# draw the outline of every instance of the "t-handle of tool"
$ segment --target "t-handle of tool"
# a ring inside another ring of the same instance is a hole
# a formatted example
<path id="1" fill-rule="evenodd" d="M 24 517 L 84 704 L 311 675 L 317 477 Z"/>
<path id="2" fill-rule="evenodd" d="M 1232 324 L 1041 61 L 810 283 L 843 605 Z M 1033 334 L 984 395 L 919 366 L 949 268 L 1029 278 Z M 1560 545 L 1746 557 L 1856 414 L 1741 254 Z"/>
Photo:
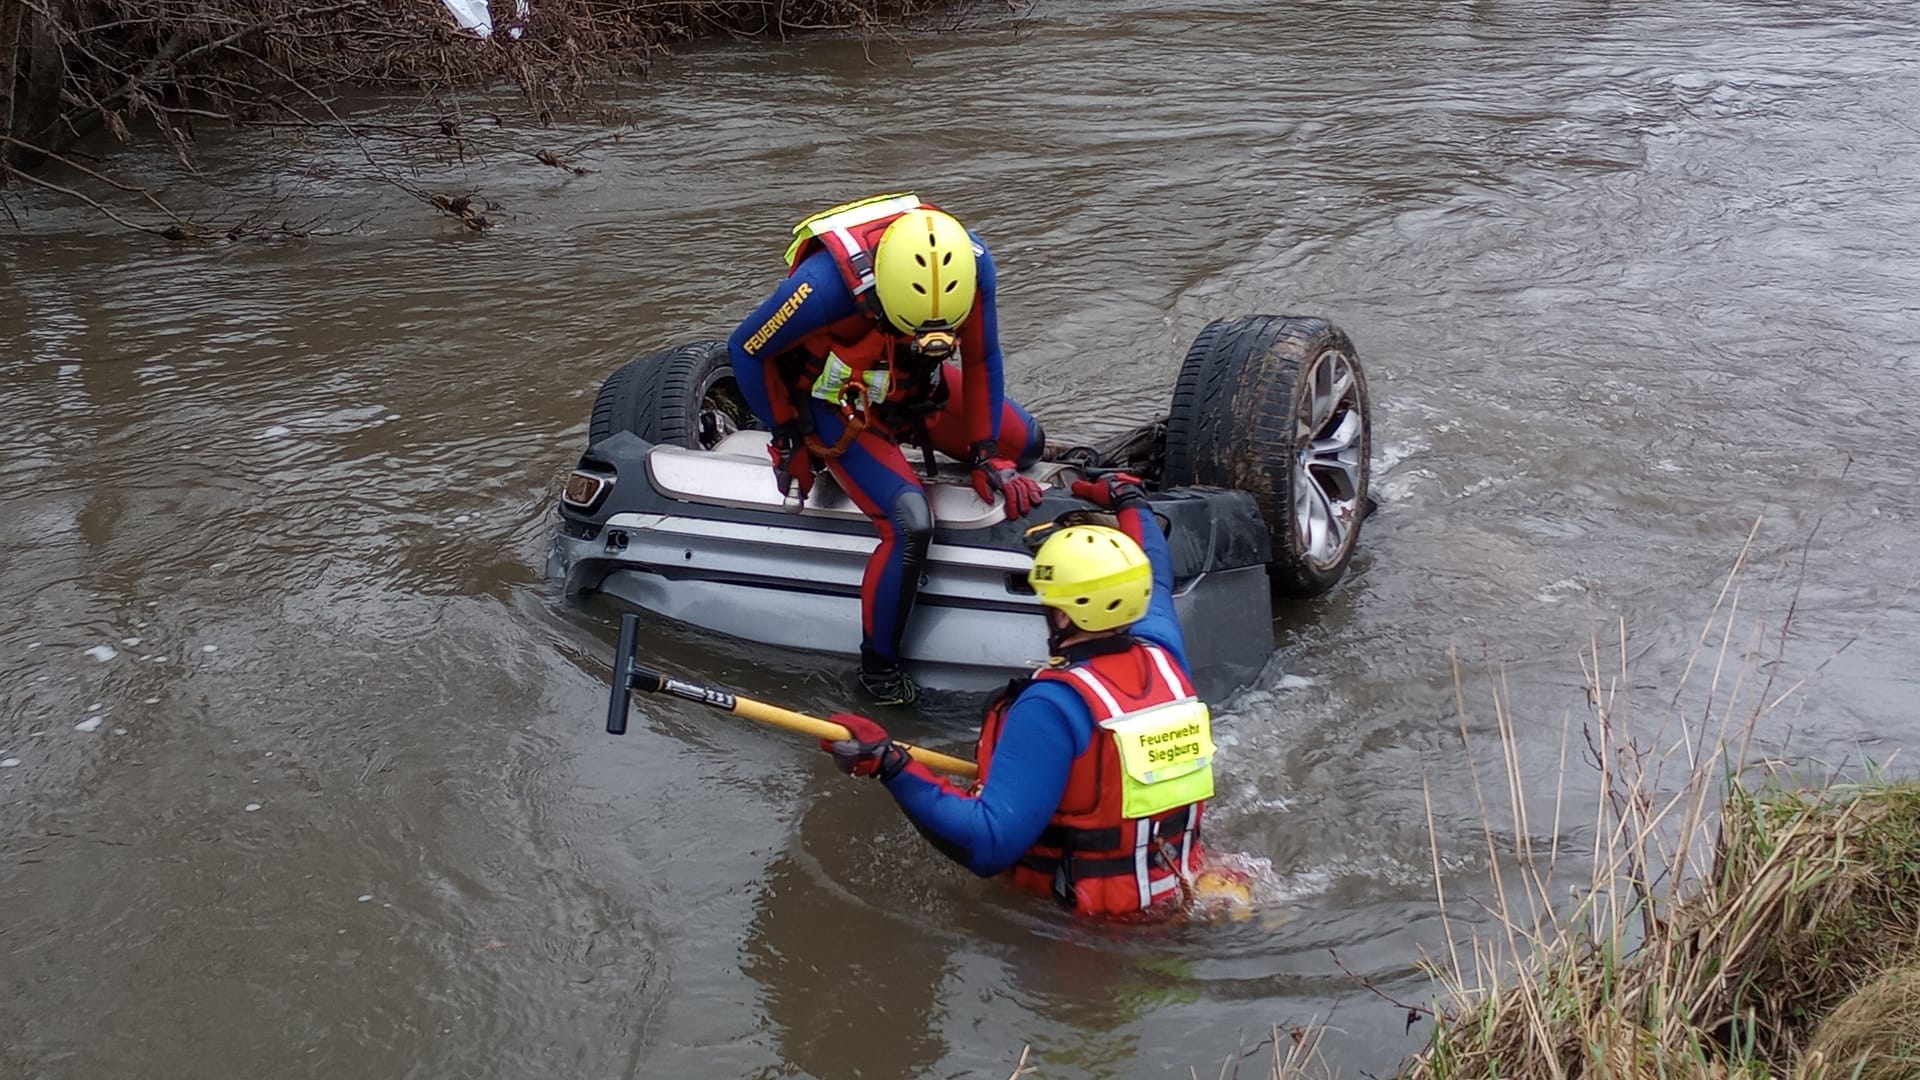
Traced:
<path id="1" fill-rule="evenodd" d="M 621 736 L 626 730 L 631 691 L 662 693 L 800 733 L 817 739 L 840 740 L 852 737 L 842 725 L 696 683 L 640 668 L 633 662 L 639 621 L 636 614 L 623 614 L 609 703 L 607 733 Z M 978 777 L 976 763 L 895 740 L 895 744 L 915 759 L 936 770 L 967 779 Z"/>
<path id="2" fill-rule="evenodd" d="M 622 735 L 626 733 L 634 670 L 634 656 L 637 644 L 638 617 L 628 612 L 622 616 L 615 657 L 606 729 L 609 734 Z"/>

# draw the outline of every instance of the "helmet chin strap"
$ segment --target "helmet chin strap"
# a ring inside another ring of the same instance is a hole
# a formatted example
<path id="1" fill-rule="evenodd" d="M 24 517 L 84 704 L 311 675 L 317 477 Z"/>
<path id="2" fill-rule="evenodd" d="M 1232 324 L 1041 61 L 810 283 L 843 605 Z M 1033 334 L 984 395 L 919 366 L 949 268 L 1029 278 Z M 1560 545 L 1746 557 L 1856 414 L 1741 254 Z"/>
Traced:
<path id="1" fill-rule="evenodd" d="M 1112 636 L 1114 631 L 1091 631 L 1083 629 L 1057 608 L 1047 607 L 1048 617 L 1048 646 L 1050 656 L 1059 656 L 1066 647 L 1082 642 Z"/>
<path id="2" fill-rule="evenodd" d="M 935 363 L 941 363 L 952 358 L 957 349 L 957 335 L 952 328 L 943 324 L 922 326 L 911 340 L 911 349 L 922 358 Z"/>
<path id="3" fill-rule="evenodd" d="M 1058 656 L 1065 646 L 1066 640 L 1076 628 L 1069 621 L 1064 625 L 1049 616 L 1048 648 L 1050 656 Z M 1048 609 L 1052 611 L 1057 609 Z"/>

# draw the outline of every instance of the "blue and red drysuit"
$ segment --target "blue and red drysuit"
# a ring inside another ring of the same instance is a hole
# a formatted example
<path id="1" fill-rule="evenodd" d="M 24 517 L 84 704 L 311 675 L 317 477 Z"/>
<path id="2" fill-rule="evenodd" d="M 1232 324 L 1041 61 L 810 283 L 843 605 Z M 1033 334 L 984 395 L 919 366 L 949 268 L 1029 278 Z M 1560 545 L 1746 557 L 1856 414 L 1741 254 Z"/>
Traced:
<path id="1" fill-rule="evenodd" d="M 998 875 L 1014 867 L 1041 839 L 1066 792 L 1074 765 L 1098 734 L 1094 717 L 1084 698 L 1064 679 L 1036 679 L 1019 686 L 1010 703 L 998 703 L 1005 711 L 991 749 L 983 748 L 982 768 L 987 780 L 971 792 L 936 777 L 922 765 L 909 765 L 884 782 L 905 813 L 936 847 L 981 877 Z M 1128 506 L 1117 513 L 1120 528 L 1140 544 L 1152 565 L 1153 589 L 1147 612 L 1120 636 L 1065 649 L 1065 660 L 1079 664 L 1093 659 L 1080 650 L 1112 650 L 1141 641 L 1164 648 L 1184 674 L 1187 667 L 1183 636 L 1174 605 L 1171 555 L 1166 540 L 1148 510 Z M 1197 836 L 1198 806 L 1191 821 Z"/>
<path id="2" fill-rule="evenodd" d="M 867 566 L 862 585 L 863 661 L 888 665 L 899 663 L 901 641 L 916 595 L 934 525 L 924 488 L 899 444 L 915 432 L 907 425 L 879 422 L 860 430 L 826 466 L 855 503 L 874 520 L 880 541 Z M 754 415 L 771 430 L 797 407 L 807 407 L 813 433 L 822 444 L 839 444 L 848 429 L 841 408 L 807 393 L 807 352 L 819 352 L 819 341 L 838 324 L 874 319 L 858 302 L 830 251 L 816 250 L 802 259 L 782 283 L 730 336 L 729 347 L 735 377 Z M 1003 395 L 1002 351 L 998 339 L 994 262 L 975 235 L 978 296 L 958 331 L 960 363 L 946 363 L 936 384 L 944 384 L 945 402 L 923 416 L 927 439 L 938 452 L 966 462 L 973 444 L 992 439 L 996 454 L 1024 469 L 1038 459 L 1045 439 L 1039 425 L 1023 408 Z"/>

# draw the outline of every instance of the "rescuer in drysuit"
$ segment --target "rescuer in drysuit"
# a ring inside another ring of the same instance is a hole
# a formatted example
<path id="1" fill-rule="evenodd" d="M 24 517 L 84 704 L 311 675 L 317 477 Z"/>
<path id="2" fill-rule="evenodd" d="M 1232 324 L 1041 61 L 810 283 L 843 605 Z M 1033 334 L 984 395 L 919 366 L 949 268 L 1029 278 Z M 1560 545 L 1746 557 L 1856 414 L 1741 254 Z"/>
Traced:
<path id="1" fill-rule="evenodd" d="M 770 453 L 779 490 L 805 498 L 823 466 L 875 524 L 880 540 L 863 576 L 860 686 L 877 704 L 910 705 L 918 693 L 902 666 L 901 641 L 916 597 L 934 525 L 924 486 L 903 452 L 903 444 L 920 445 L 930 468 L 934 450 L 971 465 L 973 488 L 985 503 L 1004 495 L 1008 517 L 1021 518 L 1040 500 L 1040 487 L 1018 471 L 1038 460 L 1045 442 L 1041 428 L 1025 410 L 1005 397 L 995 301 L 995 268 L 984 244 L 956 220 L 909 194 L 846 203 L 800 222 L 786 256 L 790 276 L 730 335 L 732 369 L 751 410 L 773 434 Z"/>
<path id="2" fill-rule="evenodd" d="M 1192 688 L 1173 598 L 1171 553 L 1136 478 L 1116 474 L 1072 484 L 1073 494 L 1115 511 L 1119 528 L 1074 524 L 1055 529 L 1037 549 L 1029 580 L 1049 618 L 1051 662 L 1033 677 L 1012 684 L 990 703 L 978 741 L 979 781 L 963 789 L 914 762 L 871 718 L 845 713 L 832 716 L 852 737 L 823 743 L 843 772 L 880 779 L 913 823 L 938 849 L 982 877 L 1007 873 L 1016 885 L 1052 896 L 1080 914 L 1119 919 L 1162 919 L 1182 911 L 1204 862 L 1199 835 L 1205 800 L 1213 795 L 1211 716 Z"/>

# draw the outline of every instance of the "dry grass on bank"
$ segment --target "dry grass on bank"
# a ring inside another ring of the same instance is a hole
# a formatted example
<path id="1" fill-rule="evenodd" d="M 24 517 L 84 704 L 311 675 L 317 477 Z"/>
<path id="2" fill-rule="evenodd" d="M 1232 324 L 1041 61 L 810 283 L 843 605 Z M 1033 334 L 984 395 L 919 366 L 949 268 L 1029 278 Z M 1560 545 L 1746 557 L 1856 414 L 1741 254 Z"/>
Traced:
<path id="1" fill-rule="evenodd" d="M 1571 923 L 1551 928 L 1538 940 L 1532 960 L 1498 981 L 1468 984 L 1459 972 L 1444 975 L 1452 999 L 1474 1003 L 1445 1017 L 1426 1053 L 1407 1073 L 1415 1078 L 1746 1077 L 1920 1077 L 1919 1009 L 1893 1010 L 1893 1002 L 1920 1003 L 1920 785 L 1910 783 L 1804 791 L 1735 789 L 1726 802 L 1711 876 L 1670 899 L 1670 911 L 1656 917 L 1651 931 L 1606 918 L 1584 904 Z M 1476 973 L 1488 975 L 1492 956 L 1483 953 Z"/>
<path id="2" fill-rule="evenodd" d="M 1628 711 L 1625 628 L 1613 649 L 1594 644 L 1584 658 L 1590 712 L 1566 730 L 1561 761 L 1578 752 L 1591 768 L 1564 768 L 1547 837 L 1564 836 L 1562 814 L 1577 806 L 1594 806 L 1592 850 L 1575 853 L 1536 843 L 1527 788 L 1515 750 L 1515 720 L 1498 685 L 1493 697 L 1506 783 L 1502 804 L 1482 804 L 1493 889 L 1493 929 L 1432 966 L 1440 1014 L 1427 1048 L 1402 1073 L 1412 1080 L 1588 1080 L 1592 1078 L 1867 1080 L 1920 1077 L 1920 806 L 1920 782 L 1890 780 L 1868 766 L 1865 783 L 1850 783 L 1748 759 L 1754 727 L 1799 692 L 1773 679 L 1791 605 L 1777 635 L 1766 632 L 1766 613 L 1743 619 L 1737 567 L 1687 669 L 1707 682 L 1699 694 L 1683 688 L 1659 714 L 1636 718 Z M 1568 776 L 1597 780 L 1589 796 L 1569 796 Z M 1591 865 L 1570 886 L 1563 872 L 1576 855 Z M 1621 661 L 1607 672 L 1598 657 L 1617 648 Z"/>

